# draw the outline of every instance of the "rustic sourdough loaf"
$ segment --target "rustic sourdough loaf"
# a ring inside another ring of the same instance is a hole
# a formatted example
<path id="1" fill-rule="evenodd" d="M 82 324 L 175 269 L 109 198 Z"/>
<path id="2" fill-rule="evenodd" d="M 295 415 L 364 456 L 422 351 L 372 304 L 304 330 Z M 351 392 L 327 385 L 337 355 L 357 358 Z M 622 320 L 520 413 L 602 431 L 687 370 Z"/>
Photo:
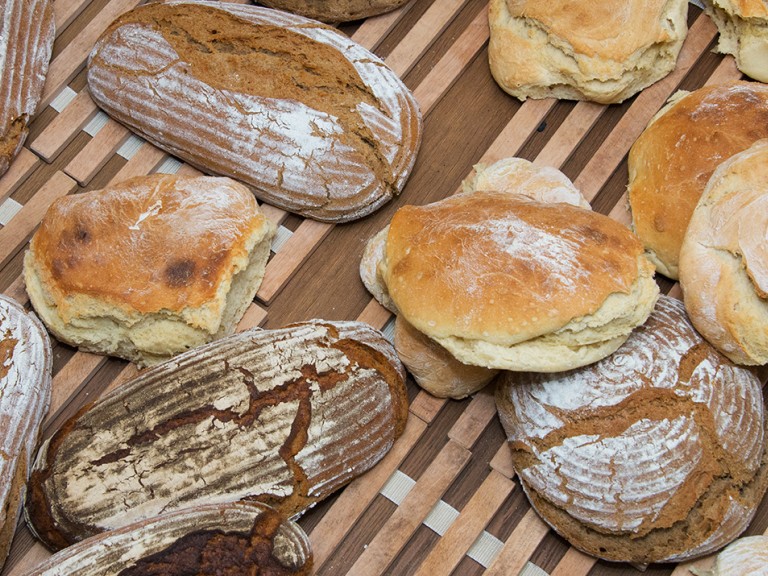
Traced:
<path id="1" fill-rule="evenodd" d="M 750 370 L 734 365 L 703 340 L 688 321 L 682 302 L 663 295 L 647 323 L 633 332 L 625 344 L 611 356 L 586 368 L 555 375 L 509 372 L 500 377 L 496 398 L 500 417 L 508 438 L 514 466 L 531 504 L 544 520 L 578 549 L 607 560 L 639 563 L 676 562 L 714 552 L 738 536 L 748 525 L 768 487 L 768 451 L 764 402 L 759 379 Z"/>
<path id="2" fill-rule="evenodd" d="M 7 297 L 0 295 L 0 569 L 5 562 L 22 508 L 27 482 L 40 433 L 41 426 L 50 404 L 52 359 L 50 341 L 44 327 L 34 315 L 26 312 L 19 304 Z"/>
<path id="3" fill-rule="evenodd" d="M 42 446 L 35 461 L 25 513 L 32 531 L 48 546 L 58 549 L 97 533 L 172 510 L 194 505 L 246 499 L 265 502 L 286 516 L 299 514 L 373 466 L 386 454 L 405 427 L 408 410 L 403 367 L 383 335 L 364 323 L 312 321 L 274 330 L 249 330 L 198 348 L 148 370 L 70 419 Z"/>
<path id="4" fill-rule="evenodd" d="M 386 13 L 406 4 L 410 0 L 260 0 L 259 3 L 270 7 L 284 10 L 326 22 L 346 22 Z"/>
<path id="5" fill-rule="evenodd" d="M 691 572 L 697 576 L 768 576 L 768 535 L 758 535 L 739 538 L 730 544 L 717 555 L 715 563 L 711 570 L 701 570 L 691 567 Z"/>
<path id="6" fill-rule="evenodd" d="M 736 363 L 748 365 L 768 365 L 768 228 L 768 140 L 760 140 L 746 150 L 736 154 L 721 164 L 712 175 L 693 213 L 681 247 L 679 273 L 686 308 L 693 324 L 705 339 Z"/>
<path id="7" fill-rule="evenodd" d="M 151 575 L 176 576 L 195 574 L 303 576 L 311 574 L 312 556 L 309 540 L 299 525 L 282 517 L 268 506 L 254 502 L 237 502 L 190 507 L 134 523 L 110 532 L 100 534 L 73 545 L 53 555 L 24 576 L 147 576 Z"/>
<path id="8" fill-rule="evenodd" d="M 55 31 L 52 3 L 48 0 L 0 0 L 0 177 L 4 174 L 23 145 L 27 135 L 29 121 L 36 110 L 43 90 L 53 46 Z"/>
<path id="9" fill-rule="evenodd" d="M 764 0 L 704 0 L 705 11 L 715 23 L 719 32 L 717 51 L 724 54 L 732 54 L 740 71 L 754 79 L 763 82 L 768 82 L 768 7 Z"/>
<path id="10" fill-rule="evenodd" d="M 51 332 L 60 340 L 88 351 L 122 357 L 143 365 L 155 363 L 190 348 L 232 333 L 261 284 L 275 227 L 261 212 L 253 196 L 246 187 L 228 178 L 154 175 L 133 178 L 101 190 L 59 198 L 50 206 L 32 240 L 24 261 L 24 276 L 30 300 Z"/>
<path id="11" fill-rule="evenodd" d="M 380 59 L 333 28 L 293 14 L 250 5 L 201 1 L 158 3 L 141 6 L 121 16 L 104 33 L 89 56 L 88 87 L 100 108 L 151 142 L 206 172 L 230 176 L 249 184 L 259 199 L 302 215 L 329 222 L 342 222 L 364 217 L 400 193 L 413 166 L 421 138 L 421 119 L 418 105 L 409 90 Z"/>
<path id="12" fill-rule="evenodd" d="M 490 36 L 489 61 L 492 74 L 502 89 L 519 99 L 552 97 L 609 103 L 620 102 L 669 74 L 674 68 L 687 31 L 688 2 L 684 0 L 623 1 L 543 0 L 491 0 L 489 7 Z"/>
<path id="13" fill-rule="evenodd" d="M 691 92 L 677 92 L 652 120 L 630 149 L 628 160 L 629 181 L 628 193 L 633 229 L 643 242 L 658 271 L 672 279 L 678 279 L 679 252 L 690 218 L 709 179 L 717 166 L 732 155 L 749 147 L 757 140 L 768 137 L 768 86 L 755 82 L 733 82 L 703 87 Z"/>

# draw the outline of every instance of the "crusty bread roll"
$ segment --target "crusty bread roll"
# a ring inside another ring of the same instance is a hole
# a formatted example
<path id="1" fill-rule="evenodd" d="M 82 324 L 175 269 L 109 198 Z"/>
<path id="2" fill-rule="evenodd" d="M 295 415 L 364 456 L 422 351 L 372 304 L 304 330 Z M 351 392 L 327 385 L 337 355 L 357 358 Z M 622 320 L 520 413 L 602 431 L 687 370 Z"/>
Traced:
<path id="1" fill-rule="evenodd" d="M 680 281 L 687 311 L 694 325 L 704 338 L 736 363 L 748 365 L 768 364 L 768 222 L 768 140 L 761 140 L 722 163 L 712 175 L 692 216 L 680 251 Z"/>
<path id="2" fill-rule="evenodd" d="M 363 217 L 398 195 L 411 171 L 421 139 L 421 117 L 416 100 L 397 75 L 376 56 L 332 27 L 287 12 L 238 3 L 202 1 L 148 3 L 124 14 L 106 29 L 89 56 L 87 80 L 91 96 L 107 113 L 160 148 L 209 173 L 225 175 L 247 183 L 261 200 L 307 217 L 329 222 L 344 222 Z"/>
<path id="3" fill-rule="evenodd" d="M 687 34 L 687 18 L 688 2 L 684 0 L 619 1 L 587 2 L 579 0 L 491 0 L 489 7 L 490 36 L 489 61 L 492 74 L 502 89 L 519 99 L 552 97 L 610 103 L 620 102 L 667 75 L 674 69 L 680 49 Z"/>
<path id="4" fill-rule="evenodd" d="M 155 175 L 133 178 L 105 189 L 59 198 L 49 208 L 32 239 L 24 260 L 24 277 L 31 302 L 50 331 L 60 340 L 87 351 L 123 357 L 142 365 L 153 364 L 185 350 L 233 332 L 261 283 L 275 227 L 261 212 L 248 188 L 228 178 Z"/>
<path id="5" fill-rule="evenodd" d="M 312 554 L 309 539 L 299 525 L 282 517 L 268 506 L 255 502 L 235 502 L 190 507 L 134 523 L 110 532 L 99 534 L 56 553 L 30 571 L 24 576 L 133 576 L 197 574 L 219 574 L 226 575 L 267 574 L 271 576 L 308 576 L 312 569 Z"/>
<path id="6" fill-rule="evenodd" d="M 365 18 L 389 12 L 407 3 L 410 0 L 259 0 L 259 3 L 269 7 L 281 9 L 325 22 L 346 22 Z"/>
<path id="7" fill-rule="evenodd" d="M 52 360 L 51 347 L 47 332 L 41 322 L 32 314 L 28 313 L 16 302 L 0 294 L 0 570 L 5 562 L 23 505 L 27 482 L 44 418 L 48 410 L 51 396 L 51 382 Z"/>
<path id="8" fill-rule="evenodd" d="M 613 352 L 637 325 L 644 323 L 653 306 L 659 290 L 653 278 L 653 268 L 644 255 L 642 245 L 625 227 L 606 216 L 566 204 L 544 204 L 510 193 L 475 192 L 460 194 L 422 207 L 406 206 L 396 211 L 387 234 L 385 257 L 380 266 L 388 292 L 403 317 L 418 330 L 432 338 L 463 363 L 497 369 L 559 371 L 591 363 Z"/>
<path id="9" fill-rule="evenodd" d="M 689 93 L 677 92 L 652 120 L 630 149 L 628 160 L 629 179 L 628 194 L 633 229 L 643 242 L 658 271 L 671 279 L 678 279 L 679 252 L 690 218 L 712 173 L 719 164 L 734 154 L 747 148 L 757 140 L 768 137 L 768 86 L 755 82 L 732 82 L 727 84 L 706 86 Z"/>
<path id="10" fill-rule="evenodd" d="M 65 422 L 38 452 L 30 482 L 25 514 L 31 529 L 48 547 L 61 548 L 90 536 L 162 513 L 195 505 L 247 499 L 266 503 L 288 518 L 301 513 L 374 466 L 385 455 L 405 428 L 408 412 L 405 371 L 389 341 L 365 323 L 315 320 L 272 330 L 251 329 L 189 351 L 143 372 Z"/>
<path id="11" fill-rule="evenodd" d="M 768 576 L 768 535 L 758 535 L 739 538 L 730 544 L 718 554 L 714 565 L 711 570 L 699 570 L 691 567 L 691 572 L 697 576 Z"/>
<path id="12" fill-rule="evenodd" d="M 514 466 L 531 504 L 546 522 L 578 549 L 603 559 L 637 563 L 676 562 L 714 552 L 738 536 L 749 524 L 768 487 L 768 443 L 764 403 L 760 380 L 748 369 L 734 365 L 703 340 L 688 321 L 682 302 L 663 295 L 646 324 L 636 330 L 615 354 L 591 366 L 562 374 L 508 373 L 500 376 L 496 399 L 500 417 L 508 438 Z"/>
<path id="13" fill-rule="evenodd" d="M 764 0 L 703 0 L 705 11 L 715 23 L 719 32 L 717 51 L 724 54 L 730 54 L 734 56 L 739 70 L 754 79 L 763 82 L 768 82 L 768 7 Z"/>
<path id="14" fill-rule="evenodd" d="M 0 177 L 6 172 L 26 140 L 29 122 L 36 111 L 43 89 L 55 38 L 55 27 L 52 3 L 48 0 L 0 0 L 0 89 Z"/>

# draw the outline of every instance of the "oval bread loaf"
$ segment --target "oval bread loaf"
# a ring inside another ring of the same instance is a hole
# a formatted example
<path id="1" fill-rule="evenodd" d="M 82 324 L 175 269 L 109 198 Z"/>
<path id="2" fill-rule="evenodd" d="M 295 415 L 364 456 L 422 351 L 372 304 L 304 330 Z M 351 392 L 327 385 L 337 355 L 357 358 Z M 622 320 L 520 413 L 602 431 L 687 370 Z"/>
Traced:
<path id="1" fill-rule="evenodd" d="M 100 108 L 157 146 L 206 172 L 230 176 L 251 186 L 257 197 L 271 204 L 323 222 L 344 222 L 365 216 L 399 194 L 413 166 L 421 137 L 421 118 L 416 101 L 403 83 L 380 59 L 333 28 L 293 14 L 250 5 L 201 1 L 147 4 L 130 11 L 114 22 L 97 42 L 89 58 L 88 79 L 89 91 Z"/>
<path id="2" fill-rule="evenodd" d="M 50 404 L 52 359 L 50 341 L 43 325 L 35 316 L 26 312 L 19 304 L 7 297 L 0 295 L 0 569 L 6 559 L 22 508 L 26 486 L 40 432 L 40 428 Z"/>
<path id="3" fill-rule="evenodd" d="M 276 511 L 265 505 L 253 502 L 237 502 L 187 508 L 135 523 L 113 531 L 97 535 L 55 554 L 24 576 L 142 576 L 156 574 L 179 576 L 186 574 L 268 574 L 272 576 L 309 575 L 313 563 L 309 540 L 301 528 L 293 522 L 282 518 Z"/>
<path id="4" fill-rule="evenodd" d="M 379 332 L 364 323 L 313 321 L 275 330 L 250 330 L 190 351 L 149 370 L 66 422 L 40 449 L 32 476 L 26 514 L 33 531 L 48 545 L 57 549 L 102 531 L 168 511 L 197 504 L 248 499 L 266 502 L 287 516 L 297 515 L 374 465 L 389 450 L 404 428 L 408 408 L 403 369 L 392 347 Z"/>
<path id="5" fill-rule="evenodd" d="M 392 11 L 405 4 L 410 0 L 260 0 L 260 4 L 274 8 L 284 10 L 326 22 L 346 22 L 365 18 Z"/>

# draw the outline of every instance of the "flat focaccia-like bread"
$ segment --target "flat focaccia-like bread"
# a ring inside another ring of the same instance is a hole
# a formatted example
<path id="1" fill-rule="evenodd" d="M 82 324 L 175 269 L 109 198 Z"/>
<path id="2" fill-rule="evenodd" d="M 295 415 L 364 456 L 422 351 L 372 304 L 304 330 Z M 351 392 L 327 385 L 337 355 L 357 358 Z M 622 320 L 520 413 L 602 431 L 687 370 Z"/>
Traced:
<path id="1" fill-rule="evenodd" d="M 26 515 L 32 530 L 49 547 L 60 548 L 93 535 L 165 512 L 194 505 L 247 499 L 264 502 L 288 517 L 299 514 L 375 465 L 386 454 L 405 427 L 408 409 L 404 370 L 391 345 L 382 334 L 364 323 L 314 321 L 274 330 L 252 329 L 195 349 L 142 373 L 69 420 L 40 448 L 31 480 Z"/>
<path id="2" fill-rule="evenodd" d="M 411 171 L 421 139 L 421 117 L 416 100 L 398 77 L 378 57 L 333 28 L 287 12 L 237 3 L 200 1 L 145 4 L 121 16 L 101 36 L 89 57 L 87 81 L 92 97 L 107 113 L 160 148 L 209 173 L 229 176 L 248 184 L 260 200 L 307 217 L 330 222 L 347 222 L 371 213 L 399 193 Z"/>

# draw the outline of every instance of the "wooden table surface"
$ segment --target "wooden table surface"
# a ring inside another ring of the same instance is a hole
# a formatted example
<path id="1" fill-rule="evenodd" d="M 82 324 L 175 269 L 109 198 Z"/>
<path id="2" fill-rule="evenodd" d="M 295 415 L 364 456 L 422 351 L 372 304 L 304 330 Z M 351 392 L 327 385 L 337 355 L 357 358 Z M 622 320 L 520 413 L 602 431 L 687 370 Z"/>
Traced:
<path id="1" fill-rule="evenodd" d="M 392 327 L 390 314 L 371 299 L 359 279 L 358 266 L 366 240 L 385 225 L 399 206 L 431 202 L 454 193 L 476 164 L 514 155 L 564 170 L 597 210 L 626 224 L 627 151 L 653 115 L 673 92 L 742 77 L 730 57 L 715 55 L 716 28 L 697 6 L 690 5 L 689 34 L 673 74 L 621 105 L 549 100 L 519 102 L 501 91 L 490 76 L 487 59 L 487 0 L 414 0 L 396 12 L 341 28 L 356 40 L 382 57 L 404 80 L 419 101 L 424 119 L 423 143 L 412 174 L 401 196 L 373 215 L 358 222 L 334 226 L 302 219 L 266 205 L 264 209 L 280 228 L 262 287 L 240 326 L 274 327 L 309 318 L 364 320 L 388 333 Z M 490 389 L 463 401 L 444 401 L 430 397 L 409 380 L 411 407 L 407 431 L 381 464 L 300 519 L 313 544 L 318 574 L 466 575 L 487 574 L 501 575 L 602 576 L 642 574 L 636 567 L 597 561 L 574 550 L 544 524 L 531 509 L 515 479 Z M 60 196 L 98 188 L 132 175 L 194 170 L 139 139 L 96 109 L 85 87 L 84 60 L 97 37 L 117 15 L 143 2 L 136 0 L 55 0 L 57 39 L 43 99 L 24 149 L 0 184 L 0 290 L 29 306 L 20 275 L 25 246 L 51 201 Z M 54 399 L 43 431 L 46 438 L 79 407 L 136 374 L 133 364 L 85 353 L 54 343 Z M 49 554 L 21 524 L 2 575 L 19 575 Z M 686 565 L 653 565 L 644 572 L 648 575 L 689 575 Z M 764 533 L 768 527 L 768 502 L 766 498 L 747 533 Z M 659 277 L 662 292 L 680 295 L 677 285 Z M 707 567 L 712 559 L 702 559 L 695 564 Z"/>

